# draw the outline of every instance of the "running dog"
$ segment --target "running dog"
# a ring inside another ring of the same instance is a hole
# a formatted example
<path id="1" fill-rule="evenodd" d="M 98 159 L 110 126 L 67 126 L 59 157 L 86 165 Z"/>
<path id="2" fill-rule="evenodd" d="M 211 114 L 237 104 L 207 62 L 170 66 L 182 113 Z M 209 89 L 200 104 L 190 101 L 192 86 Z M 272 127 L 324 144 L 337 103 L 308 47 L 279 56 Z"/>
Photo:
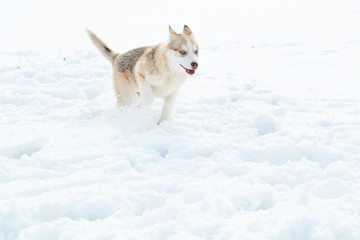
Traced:
<path id="1" fill-rule="evenodd" d="M 113 67 L 113 83 L 115 92 L 117 99 L 117 106 L 122 107 L 133 106 L 137 104 L 141 106 L 148 106 L 152 104 L 155 97 L 164 99 L 162 110 L 157 124 L 169 119 L 173 111 L 179 90 L 189 75 L 193 75 L 198 67 L 199 46 L 190 28 L 185 24 L 183 33 L 177 34 L 169 25 L 169 37 L 167 41 L 154 46 L 136 48 L 125 53 L 121 54 L 115 52 L 111 49 L 99 38 L 90 30 L 86 29 L 89 36 L 92 41 L 101 53 L 109 60 Z"/>

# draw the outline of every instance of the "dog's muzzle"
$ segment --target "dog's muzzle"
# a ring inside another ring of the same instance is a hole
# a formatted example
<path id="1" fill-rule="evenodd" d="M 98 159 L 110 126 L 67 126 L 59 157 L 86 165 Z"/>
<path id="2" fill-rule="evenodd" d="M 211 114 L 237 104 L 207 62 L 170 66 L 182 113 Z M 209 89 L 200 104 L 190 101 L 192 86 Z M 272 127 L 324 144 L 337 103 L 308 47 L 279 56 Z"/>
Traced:
<path id="1" fill-rule="evenodd" d="M 192 75 L 194 74 L 196 69 L 197 69 L 198 65 L 198 64 L 199 63 L 193 62 L 191 64 L 192 69 L 189 69 L 180 64 L 181 68 L 182 66 L 188 74 Z"/>

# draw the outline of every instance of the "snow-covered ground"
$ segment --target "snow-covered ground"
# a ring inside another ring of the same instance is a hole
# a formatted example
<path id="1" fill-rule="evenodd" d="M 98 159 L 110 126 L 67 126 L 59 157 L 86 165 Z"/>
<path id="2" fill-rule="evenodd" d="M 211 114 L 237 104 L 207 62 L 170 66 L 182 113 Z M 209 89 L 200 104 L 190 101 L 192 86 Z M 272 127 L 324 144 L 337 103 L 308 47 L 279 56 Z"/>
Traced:
<path id="1" fill-rule="evenodd" d="M 355 1 L 220 1 L 193 2 L 189 1 L 137 1 L 121 3 L 117 1 L 15 1 L 6 1 L 0 12 L 0 240 L 94 239 L 209 240 L 356 240 L 360 239 L 360 17 L 360 4 Z M 161 100 L 150 109 L 116 109 L 111 82 L 111 66 L 92 46 L 82 26 L 87 26 L 93 30 L 115 50 L 121 51 L 166 40 L 169 23 L 179 32 L 185 22 L 192 28 L 201 46 L 200 68 L 196 76 L 190 78 L 183 87 L 178 99 L 174 119 L 157 126 L 155 122 L 160 112 Z"/>

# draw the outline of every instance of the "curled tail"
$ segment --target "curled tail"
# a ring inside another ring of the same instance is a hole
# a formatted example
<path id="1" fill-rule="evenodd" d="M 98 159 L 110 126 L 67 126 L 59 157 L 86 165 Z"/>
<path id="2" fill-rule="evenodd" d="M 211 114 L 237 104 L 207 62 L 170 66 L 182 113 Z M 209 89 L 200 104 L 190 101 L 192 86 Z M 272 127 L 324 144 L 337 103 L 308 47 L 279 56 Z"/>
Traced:
<path id="1" fill-rule="evenodd" d="M 86 27 L 86 30 L 90 38 L 94 44 L 103 55 L 104 55 L 112 64 L 116 55 L 116 53 L 109 48 L 103 41 L 92 32 L 88 29 Z"/>

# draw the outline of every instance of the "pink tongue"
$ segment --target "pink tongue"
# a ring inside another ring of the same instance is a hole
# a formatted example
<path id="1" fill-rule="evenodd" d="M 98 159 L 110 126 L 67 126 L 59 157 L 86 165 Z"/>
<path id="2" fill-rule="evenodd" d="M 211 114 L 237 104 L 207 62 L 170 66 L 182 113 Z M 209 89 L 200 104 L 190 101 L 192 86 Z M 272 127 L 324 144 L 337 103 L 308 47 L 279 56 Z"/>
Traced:
<path id="1" fill-rule="evenodd" d="M 186 72 L 191 75 L 195 73 L 195 70 L 186 69 Z"/>

